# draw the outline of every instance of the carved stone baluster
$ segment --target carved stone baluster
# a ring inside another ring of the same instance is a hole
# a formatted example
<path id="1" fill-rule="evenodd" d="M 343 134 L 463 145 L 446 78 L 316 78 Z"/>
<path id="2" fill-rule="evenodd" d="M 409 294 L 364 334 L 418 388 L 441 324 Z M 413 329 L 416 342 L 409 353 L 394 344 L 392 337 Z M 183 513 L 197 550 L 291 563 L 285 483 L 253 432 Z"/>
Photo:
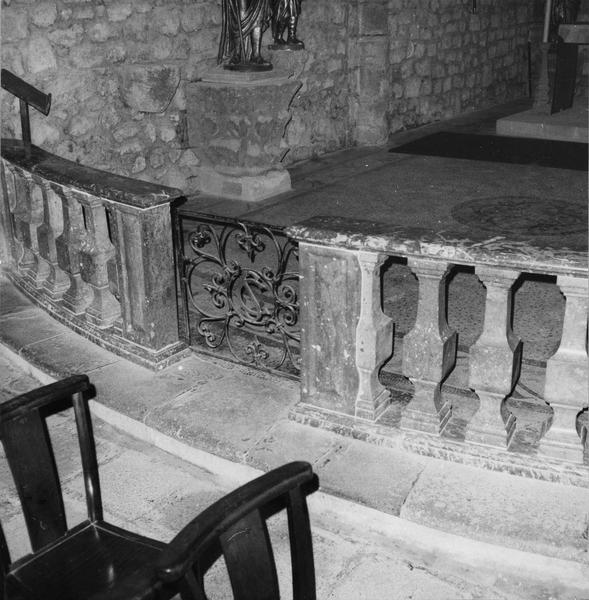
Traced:
<path id="1" fill-rule="evenodd" d="M 30 175 L 18 168 L 13 169 L 14 177 L 15 191 L 14 196 L 15 200 L 14 207 L 12 211 L 13 217 L 14 233 L 19 247 L 16 261 L 18 270 L 21 275 L 28 278 L 30 274 L 34 272 L 36 265 L 35 255 L 32 248 L 31 231 L 31 224 L 32 220 L 31 209 L 31 192 L 30 188 L 32 183 Z"/>
<path id="2" fill-rule="evenodd" d="M 378 376 L 381 367 L 391 354 L 393 341 L 393 321 L 383 313 L 381 303 L 381 286 L 380 269 L 387 255 L 360 251 L 357 256 L 361 271 L 361 285 L 360 314 L 356 331 L 356 366 L 359 379 L 356 400 L 356 416 L 374 421 L 378 419 L 388 405 L 390 398 L 390 393 L 380 382 Z"/>
<path id="3" fill-rule="evenodd" d="M 13 264 L 16 254 L 16 250 L 14 241 L 13 222 L 12 212 L 15 204 L 15 197 L 14 176 L 4 159 L 0 159 L 0 172 L 2 196 L 0 200 L 0 262 L 3 264 Z"/>
<path id="4" fill-rule="evenodd" d="M 70 286 L 70 280 L 67 273 L 60 269 L 58 264 L 56 240 L 63 232 L 63 211 L 60 199 L 45 180 L 39 180 L 42 186 L 44 211 L 43 221 L 37 230 L 37 235 L 39 254 L 48 266 L 49 272 L 43 283 L 43 288 L 50 298 L 54 300 L 60 299 Z"/>
<path id="5" fill-rule="evenodd" d="M 581 440 L 583 451 L 585 456 L 585 460 L 589 459 L 589 406 L 586 406 L 577 417 L 577 431 Z"/>
<path id="6" fill-rule="evenodd" d="M 58 266 L 67 273 L 70 281 L 70 286 L 63 296 L 62 300 L 65 307 L 75 314 L 83 314 L 92 300 L 92 290 L 83 280 L 80 273 L 80 250 L 86 236 L 82 207 L 73 196 L 71 191 L 56 184 L 51 186 L 62 202 L 63 220 L 63 233 L 55 240 L 56 244 Z"/>
<path id="7" fill-rule="evenodd" d="M 516 271 L 484 266 L 477 266 L 474 271 L 486 288 L 486 300 L 483 331 L 476 343 L 471 347 L 469 355 L 469 385 L 478 395 L 481 404 L 468 426 L 465 437 L 468 442 L 503 447 L 510 444 L 515 428 L 515 417 L 505 409 L 504 400 L 512 392 L 519 377 L 521 364 L 522 342 L 513 332 L 511 320 L 512 286 L 521 273 Z"/>
<path id="8" fill-rule="evenodd" d="M 91 286 L 93 293 L 93 300 L 86 310 L 86 316 L 89 322 L 99 327 L 109 327 L 121 314 L 121 306 L 109 289 L 108 261 L 114 257 L 115 251 L 109 237 L 106 210 L 103 203 L 99 198 L 81 193 L 74 193 L 85 212 L 86 234 L 80 248 L 80 272 L 83 280 Z"/>
<path id="9" fill-rule="evenodd" d="M 449 264 L 445 262 L 419 258 L 408 258 L 408 264 L 419 279 L 419 294 L 416 323 L 411 331 L 403 339 L 403 374 L 411 380 L 414 386 L 414 396 L 404 411 L 401 421 L 401 428 L 437 434 L 443 431 L 451 415 L 452 407 L 449 402 L 444 402 L 441 397 L 441 383 L 454 367 L 456 358 L 457 333 L 449 328 L 446 317 L 446 292 L 445 285 Z"/>
<path id="10" fill-rule="evenodd" d="M 554 411 L 552 425 L 541 441 L 539 451 L 543 454 L 558 458 L 576 462 L 583 462 L 583 446 L 576 427 L 577 416 L 588 403 L 588 358 L 586 349 L 588 294 L 588 278 L 562 275 L 557 277 L 557 283 L 566 298 L 564 321 L 561 341 L 557 352 L 547 361 L 544 392 L 544 400 L 550 404 Z"/>
<path id="11" fill-rule="evenodd" d="M 36 288 L 41 288 L 48 277 L 50 272 L 50 267 L 39 251 L 39 239 L 38 235 L 39 229 L 43 222 L 44 208 L 44 198 L 43 189 L 36 180 L 32 177 L 29 183 L 29 200 L 30 204 L 29 213 L 29 237 L 31 241 L 31 251 L 35 259 L 35 263 L 28 271 L 28 277 Z"/>

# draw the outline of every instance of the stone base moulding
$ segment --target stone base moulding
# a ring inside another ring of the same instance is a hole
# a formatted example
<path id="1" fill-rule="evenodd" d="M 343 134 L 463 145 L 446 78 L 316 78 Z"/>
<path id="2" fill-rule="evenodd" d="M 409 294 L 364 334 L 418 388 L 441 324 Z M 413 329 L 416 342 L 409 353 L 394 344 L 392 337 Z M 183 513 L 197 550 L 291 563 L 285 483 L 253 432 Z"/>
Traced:
<path id="1" fill-rule="evenodd" d="M 191 184 L 202 193 L 233 199 L 249 201 L 260 201 L 275 195 L 292 190 L 290 175 L 287 170 L 271 170 L 259 175 L 234 175 L 218 172 L 211 168 L 204 167 L 196 169 L 196 177 L 190 180 Z"/>
<path id="2" fill-rule="evenodd" d="M 564 462 L 556 457 L 524 455 L 494 446 L 454 440 L 442 436 L 426 435 L 421 432 L 404 430 L 339 412 L 320 407 L 301 401 L 289 411 L 288 418 L 298 423 L 314 427 L 379 446 L 398 448 L 420 455 L 489 470 L 508 473 L 529 478 L 585 488 L 589 487 L 589 467 L 586 465 Z"/>

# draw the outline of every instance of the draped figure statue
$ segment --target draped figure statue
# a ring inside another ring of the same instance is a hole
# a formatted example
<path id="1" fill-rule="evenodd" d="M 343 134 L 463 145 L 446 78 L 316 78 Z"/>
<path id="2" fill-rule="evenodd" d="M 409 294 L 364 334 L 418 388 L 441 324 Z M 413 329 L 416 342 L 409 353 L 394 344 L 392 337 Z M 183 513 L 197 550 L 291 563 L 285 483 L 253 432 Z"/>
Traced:
<path id="1" fill-rule="evenodd" d="M 577 20 L 577 16 L 580 4 L 580 0 L 555 0 L 552 9 L 552 20 L 557 26 L 562 23 L 573 23 Z"/>
<path id="2" fill-rule="evenodd" d="M 271 48 L 276 49 L 300 49 L 304 48 L 304 43 L 296 37 L 298 21 L 301 10 L 301 0 L 272 0 L 272 34 L 274 43 Z M 287 34 L 286 41 L 284 38 L 285 31 Z"/>
<path id="3" fill-rule="evenodd" d="M 272 65 L 261 56 L 261 44 L 263 32 L 268 28 L 271 18 L 271 0 L 222 0 L 222 30 L 219 47 L 218 58 L 219 63 L 227 61 L 224 66 L 228 69 L 247 71 L 272 69 Z"/>

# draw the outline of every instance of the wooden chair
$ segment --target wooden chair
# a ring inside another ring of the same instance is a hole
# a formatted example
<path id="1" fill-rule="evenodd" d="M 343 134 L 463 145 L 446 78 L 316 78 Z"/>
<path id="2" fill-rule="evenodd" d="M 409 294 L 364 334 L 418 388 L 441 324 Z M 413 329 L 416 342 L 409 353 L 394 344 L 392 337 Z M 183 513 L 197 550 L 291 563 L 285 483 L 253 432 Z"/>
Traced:
<path id="1" fill-rule="evenodd" d="M 308 463 L 296 462 L 282 466 L 237 489 L 213 504 L 192 521 L 167 545 L 122 529 L 103 520 L 98 470 L 88 402 L 95 392 L 86 375 L 77 375 L 19 396 L 0 405 L 0 436 L 18 492 L 33 552 L 11 563 L 4 533 L 0 526 L 0 600 L 168 600 L 179 593 L 183 600 L 201 600 L 206 598 L 203 586 L 204 574 L 220 556 L 224 555 L 235 599 L 262 600 L 279 598 L 277 574 L 266 519 L 286 508 L 290 541 L 294 600 L 315 600 L 315 581 L 311 533 L 306 497 L 318 488 L 318 480 Z M 73 406 L 80 447 L 88 513 L 88 519 L 70 529 L 66 525 L 63 498 L 46 419 Z"/>
<path id="2" fill-rule="evenodd" d="M 156 570 L 147 569 L 108 596 L 100 596 L 101 600 L 160 600 L 178 593 L 183 600 L 207 600 L 203 576 L 222 555 L 228 572 L 234 600 L 276 600 L 280 598 L 276 566 L 266 521 L 271 516 L 286 508 L 287 513 L 292 574 L 293 600 L 316 600 L 314 564 L 311 533 L 306 497 L 318 488 L 318 480 L 310 465 L 304 462 L 293 462 L 273 470 L 235 490 L 214 503 L 195 518 L 166 546 L 156 564 Z"/>
<path id="3" fill-rule="evenodd" d="M 146 564 L 153 565 L 165 544 L 130 532 L 104 522 L 94 440 L 87 400 L 94 395 L 94 389 L 85 375 L 77 375 L 19 396 L 0 405 L 0 436 L 19 496 L 33 552 L 11 563 L 4 533 L 0 527 L 0 597 L 4 599 L 41 600 L 84 600 L 96 592 L 111 590 Z M 69 529 L 66 524 L 63 497 L 46 418 L 73 406 L 82 461 L 88 519 Z"/>
<path id="4" fill-rule="evenodd" d="M 318 489 L 318 479 L 309 464 L 304 462 L 293 462 L 273 470 L 230 493 L 206 509 L 182 530 L 165 549 L 157 562 L 158 575 L 162 582 L 179 590 L 185 600 L 206 600 L 203 584 L 203 576 L 216 560 L 223 555 L 235 600 L 277 600 L 280 596 L 275 561 L 266 522 L 269 517 L 286 508 L 287 512 L 294 600 L 315 600 L 315 578 L 311 531 L 306 496 Z"/>

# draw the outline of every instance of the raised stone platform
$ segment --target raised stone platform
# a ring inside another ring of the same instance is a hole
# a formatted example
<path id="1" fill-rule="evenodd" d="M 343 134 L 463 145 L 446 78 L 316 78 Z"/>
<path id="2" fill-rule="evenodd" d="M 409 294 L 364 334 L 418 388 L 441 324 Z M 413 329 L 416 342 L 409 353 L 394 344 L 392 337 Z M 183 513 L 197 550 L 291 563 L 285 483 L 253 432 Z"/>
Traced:
<path id="1" fill-rule="evenodd" d="M 499 135 L 566 141 L 581 142 L 587 143 L 589 139 L 588 130 L 588 108 L 585 102 L 581 102 L 579 105 L 552 115 L 546 114 L 545 110 L 534 108 L 517 114 L 502 118 L 497 121 L 496 130 Z"/>

